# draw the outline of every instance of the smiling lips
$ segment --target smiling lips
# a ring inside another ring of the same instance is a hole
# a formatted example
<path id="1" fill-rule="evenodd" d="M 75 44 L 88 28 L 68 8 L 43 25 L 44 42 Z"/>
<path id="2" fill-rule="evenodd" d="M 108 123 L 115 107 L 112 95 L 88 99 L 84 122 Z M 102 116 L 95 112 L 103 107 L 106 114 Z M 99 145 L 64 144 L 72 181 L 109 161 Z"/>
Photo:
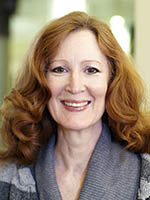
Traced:
<path id="1" fill-rule="evenodd" d="M 77 112 L 85 110 L 91 102 L 92 101 L 83 101 L 69 100 L 65 100 L 60 102 L 64 105 L 65 109 L 67 109 L 69 111 L 73 112 Z"/>

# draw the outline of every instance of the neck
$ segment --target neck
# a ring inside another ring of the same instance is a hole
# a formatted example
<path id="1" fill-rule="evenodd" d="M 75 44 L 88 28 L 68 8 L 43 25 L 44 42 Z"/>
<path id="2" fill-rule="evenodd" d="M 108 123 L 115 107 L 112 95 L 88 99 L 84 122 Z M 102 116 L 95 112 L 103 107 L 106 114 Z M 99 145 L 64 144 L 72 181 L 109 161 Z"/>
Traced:
<path id="1" fill-rule="evenodd" d="M 102 126 L 101 121 L 90 128 L 78 131 L 72 130 L 67 130 L 61 127 L 58 127 L 58 138 L 57 143 L 55 149 L 55 163 L 58 169 L 60 169 L 64 171 L 69 171 L 75 173 L 82 173 L 85 168 L 87 165 L 92 153 L 94 149 L 101 132 Z"/>

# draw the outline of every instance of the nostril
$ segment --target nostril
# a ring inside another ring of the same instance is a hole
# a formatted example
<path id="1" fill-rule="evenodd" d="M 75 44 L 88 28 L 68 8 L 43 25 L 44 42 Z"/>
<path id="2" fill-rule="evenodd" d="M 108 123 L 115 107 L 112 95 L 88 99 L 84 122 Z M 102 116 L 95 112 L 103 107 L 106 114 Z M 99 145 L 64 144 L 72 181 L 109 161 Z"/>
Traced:
<path id="1" fill-rule="evenodd" d="M 72 82 L 67 85 L 66 88 L 67 91 L 74 94 L 76 93 L 80 93 L 84 91 L 85 90 L 83 85 L 80 83 L 79 84 L 79 80 L 78 82 Z"/>

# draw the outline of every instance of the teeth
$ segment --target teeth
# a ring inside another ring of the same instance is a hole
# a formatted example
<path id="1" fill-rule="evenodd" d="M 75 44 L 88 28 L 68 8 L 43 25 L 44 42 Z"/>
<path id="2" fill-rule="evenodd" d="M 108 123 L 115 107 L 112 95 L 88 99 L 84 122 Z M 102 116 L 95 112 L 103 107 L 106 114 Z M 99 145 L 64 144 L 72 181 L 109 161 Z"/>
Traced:
<path id="1" fill-rule="evenodd" d="M 79 107 L 84 106 L 88 104 L 88 102 L 74 103 L 68 102 L 64 102 L 65 105 L 75 107 Z"/>

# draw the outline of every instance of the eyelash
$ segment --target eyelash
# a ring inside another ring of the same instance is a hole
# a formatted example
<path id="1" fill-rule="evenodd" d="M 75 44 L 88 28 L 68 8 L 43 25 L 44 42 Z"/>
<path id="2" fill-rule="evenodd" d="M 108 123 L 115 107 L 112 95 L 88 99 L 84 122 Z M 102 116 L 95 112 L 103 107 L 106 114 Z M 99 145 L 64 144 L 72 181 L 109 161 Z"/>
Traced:
<path id="1" fill-rule="evenodd" d="M 56 67 L 51 70 L 51 72 L 60 74 L 65 73 L 69 72 L 67 71 L 69 70 L 64 67 L 60 66 Z M 94 74 L 102 72 L 98 69 L 94 67 L 88 66 L 85 70 L 86 73 L 89 74 Z"/>
<path id="2" fill-rule="evenodd" d="M 88 66 L 85 71 L 89 71 L 86 73 L 90 74 L 94 74 L 102 72 L 98 69 L 94 67 Z"/>
<path id="3" fill-rule="evenodd" d="M 65 73 L 69 71 L 65 68 L 65 67 L 59 66 L 54 68 L 50 71 L 52 72 L 57 73 Z M 59 70 L 61 71 L 58 71 Z M 62 70 L 63 70 L 63 71 L 62 72 Z M 64 72 L 64 71 L 65 71 L 66 72 Z"/>

